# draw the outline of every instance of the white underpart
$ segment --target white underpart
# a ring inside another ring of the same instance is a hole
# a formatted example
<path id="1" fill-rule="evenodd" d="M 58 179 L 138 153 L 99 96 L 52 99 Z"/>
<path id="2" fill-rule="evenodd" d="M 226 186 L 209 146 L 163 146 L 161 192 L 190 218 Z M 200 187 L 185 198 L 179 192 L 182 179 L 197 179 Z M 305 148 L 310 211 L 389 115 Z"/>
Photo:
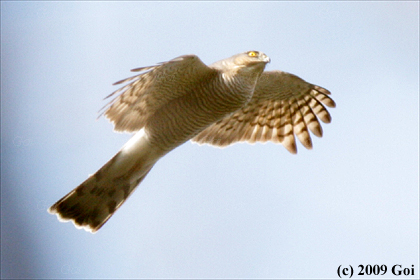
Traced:
<path id="1" fill-rule="evenodd" d="M 133 137 L 122 147 L 121 152 L 124 153 L 132 153 L 137 147 L 136 147 L 139 141 L 147 139 L 147 136 L 145 131 L 144 130 L 143 128 L 133 135 Z"/>
<path id="2" fill-rule="evenodd" d="M 135 174 L 130 174 L 131 181 L 135 180 L 145 174 L 156 163 L 158 159 L 165 154 L 157 148 L 152 146 L 149 141 L 147 133 L 142 129 L 135 134 L 133 136 L 122 148 L 119 155 L 116 159 L 112 166 L 112 171 L 113 177 L 117 177 L 124 174 L 134 166 L 135 164 L 139 164 L 139 159 L 141 159 L 142 164 L 142 168 L 138 170 Z"/>

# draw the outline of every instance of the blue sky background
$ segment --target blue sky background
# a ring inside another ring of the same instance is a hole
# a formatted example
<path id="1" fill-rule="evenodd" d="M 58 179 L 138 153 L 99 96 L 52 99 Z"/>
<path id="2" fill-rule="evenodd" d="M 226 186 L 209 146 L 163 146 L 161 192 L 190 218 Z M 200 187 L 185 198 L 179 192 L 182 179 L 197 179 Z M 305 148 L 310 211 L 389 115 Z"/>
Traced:
<path id="1" fill-rule="evenodd" d="M 338 265 L 388 265 L 388 274 L 374 278 L 395 278 L 390 271 L 392 265 L 415 266 L 416 275 L 404 278 L 419 278 L 419 2 L 217 2 L 17 2 L 1 1 L 1 276 L 5 278 L 330 278 L 336 278 Z M 241 52 L 254 49 L 265 52 L 272 60 L 266 69 L 287 71 L 330 90 L 338 108 L 331 109 L 332 123 L 324 126 L 324 138 L 314 138 L 314 149 L 309 151 L 298 145 L 299 155 L 291 155 L 280 144 L 239 144 L 223 149 L 186 143 L 163 158 L 114 217 L 95 235 L 74 228 L 71 223 L 61 223 L 45 209 L 92 174 L 117 152 L 131 135 L 112 132 L 112 124 L 103 118 L 96 121 L 97 111 L 106 103 L 101 99 L 116 89 L 111 83 L 132 75 L 129 69 L 151 65 L 185 54 L 196 54 L 207 64 Z"/>

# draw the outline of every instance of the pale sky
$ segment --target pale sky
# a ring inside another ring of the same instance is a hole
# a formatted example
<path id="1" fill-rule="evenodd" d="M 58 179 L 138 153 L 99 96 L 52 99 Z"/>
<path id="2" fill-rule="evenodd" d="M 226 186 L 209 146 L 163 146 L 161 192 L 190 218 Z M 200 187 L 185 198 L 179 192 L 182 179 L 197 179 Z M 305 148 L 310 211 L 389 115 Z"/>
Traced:
<path id="1" fill-rule="evenodd" d="M 1 278 L 333 278 L 337 278 L 337 266 L 386 264 L 389 272 L 374 279 L 395 278 L 390 269 L 395 263 L 410 268 L 414 263 L 416 275 L 403 278 L 419 278 L 419 2 L 336 2 L 88 2 L 21 2 L 1 1 Z M 47 213 L 47 208 L 95 172 L 121 148 L 131 135 L 113 132 L 111 123 L 103 118 L 96 120 L 98 110 L 106 103 L 102 99 L 116 89 L 112 83 L 132 75 L 130 69 L 151 65 L 185 54 L 196 54 L 207 64 L 249 50 L 263 51 L 272 59 L 266 70 L 284 70 L 330 90 L 338 106 L 330 111 L 333 123 L 323 126 L 324 138 L 313 137 L 314 149 L 309 151 L 299 144 L 298 155 L 291 155 L 283 146 L 272 144 L 239 144 L 223 149 L 186 143 L 160 160 L 135 192 L 96 235 L 77 229 L 70 223 L 59 223 L 56 217 Z"/>

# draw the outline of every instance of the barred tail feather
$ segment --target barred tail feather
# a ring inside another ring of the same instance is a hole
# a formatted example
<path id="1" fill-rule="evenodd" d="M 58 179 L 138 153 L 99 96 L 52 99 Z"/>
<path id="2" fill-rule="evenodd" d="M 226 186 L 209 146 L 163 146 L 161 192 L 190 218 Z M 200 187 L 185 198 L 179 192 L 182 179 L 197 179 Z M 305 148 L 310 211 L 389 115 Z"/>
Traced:
<path id="1" fill-rule="evenodd" d="M 63 222 L 72 221 L 77 228 L 82 228 L 90 232 L 94 233 L 101 228 L 104 224 L 126 200 L 130 195 L 146 176 L 156 162 L 162 155 L 158 150 L 151 147 L 147 140 L 146 134 L 136 134 L 116 155 L 94 174 L 90 176 L 80 185 L 54 204 L 48 210 L 49 213 L 56 214 L 59 220 Z"/>
<path id="2" fill-rule="evenodd" d="M 123 180 L 119 180 L 112 182 L 105 182 L 97 181 L 94 174 L 84 182 L 48 209 L 49 213 L 57 215 L 58 219 L 62 222 L 67 222 L 72 221 L 77 228 L 82 228 L 89 232 L 94 233 L 99 230 L 126 200 L 136 187 L 145 178 L 149 171 L 136 182 L 130 184 L 129 182 Z"/>

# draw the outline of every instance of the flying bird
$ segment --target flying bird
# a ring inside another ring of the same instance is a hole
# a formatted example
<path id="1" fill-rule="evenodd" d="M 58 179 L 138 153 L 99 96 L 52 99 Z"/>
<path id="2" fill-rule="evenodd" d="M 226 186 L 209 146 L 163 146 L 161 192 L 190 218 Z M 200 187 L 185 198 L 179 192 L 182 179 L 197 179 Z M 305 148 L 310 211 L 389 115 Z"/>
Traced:
<path id="1" fill-rule="evenodd" d="M 261 51 L 247 51 L 219 61 L 207 66 L 195 55 L 186 55 L 152 66 L 133 69 L 138 75 L 114 83 L 126 85 L 107 96 L 114 97 L 101 111 L 114 124 L 114 130 L 121 132 L 135 133 L 116 155 L 94 174 L 48 209 L 49 213 L 57 215 L 60 221 L 72 221 L 77 228 L 82 228 L 93 233 L 100 229 L 142 181 L 159 159 L 175 148 L 189 140 L 197 143 L 223 147 L 238 142 L 268 142 L 281 143 L 290 153 L 297 153 L 295 136 L 308 149 L 313 148 L 309 130 L 316 136 L 322 137 L 322 130 L 319 120 L 325 123 L 331 123 L 331 117 L 325 106 L 335 108 L 335 102 L 329 97 L 330 92 L 324 88 L 311 84 L 296 76 L 282 71 L 264 71 L 266 65 L 271 59 Z"/>

